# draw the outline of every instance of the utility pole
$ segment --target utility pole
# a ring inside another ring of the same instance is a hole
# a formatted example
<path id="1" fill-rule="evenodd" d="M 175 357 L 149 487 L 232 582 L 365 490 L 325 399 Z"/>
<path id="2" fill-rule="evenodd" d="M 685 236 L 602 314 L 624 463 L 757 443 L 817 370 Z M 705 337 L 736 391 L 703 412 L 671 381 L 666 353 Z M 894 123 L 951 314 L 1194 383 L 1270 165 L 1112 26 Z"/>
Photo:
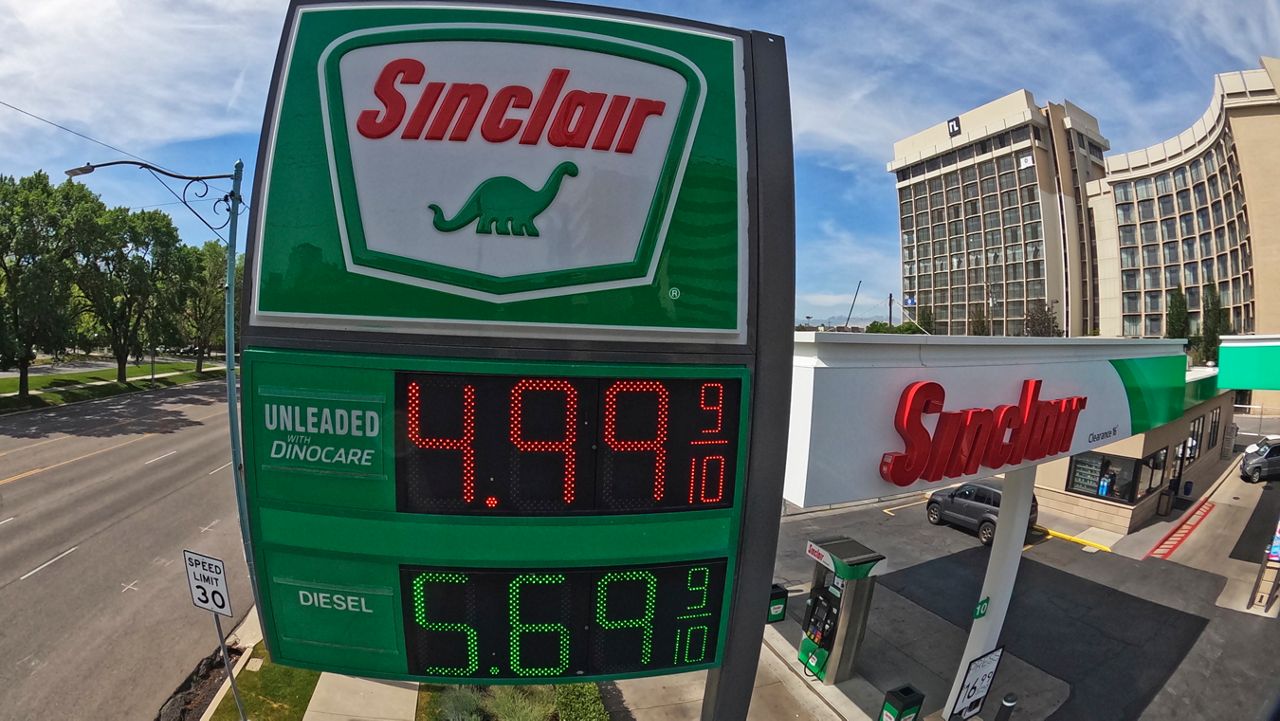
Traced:
<path id="1" fill-rule="evenodd" d="M 888 321 L 890 326 L 894 325 L 893 324 L 892 318 L 893 306 L 893 294 L 889 292 L 888 303 Z"/>

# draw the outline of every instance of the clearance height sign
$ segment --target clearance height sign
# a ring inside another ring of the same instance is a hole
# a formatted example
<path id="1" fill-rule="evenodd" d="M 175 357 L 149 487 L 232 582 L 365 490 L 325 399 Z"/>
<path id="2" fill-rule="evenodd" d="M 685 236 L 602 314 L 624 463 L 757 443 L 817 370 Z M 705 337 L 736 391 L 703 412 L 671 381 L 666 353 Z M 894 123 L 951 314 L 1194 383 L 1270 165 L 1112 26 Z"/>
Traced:
<path id="1" fill-rule="evenodd" d="M 776 533 L 790 352 L 790 152 L 785 112 L 757 122 L 755 103 L 786 98 L 780 38 L 576 7 L 298 2 L 289 13 L 265 123 L 251 228 L 244 364 L 245 487 L 257 596 L 274 660 L 359 675 L 488 683 L 615 678 L 719 667 L 738 627 L 760 629 L 770 563 Z M 783 202 L 774 217 L 761 214 L 753 198 L 764 193 Z"/>

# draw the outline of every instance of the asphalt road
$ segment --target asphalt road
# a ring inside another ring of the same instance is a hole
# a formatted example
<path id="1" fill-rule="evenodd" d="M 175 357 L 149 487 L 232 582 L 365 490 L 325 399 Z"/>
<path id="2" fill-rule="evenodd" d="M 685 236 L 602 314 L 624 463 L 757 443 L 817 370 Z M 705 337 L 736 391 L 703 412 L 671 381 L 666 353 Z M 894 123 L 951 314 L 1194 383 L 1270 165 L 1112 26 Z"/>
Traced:
<path id="1" fill-rule="evenodd" d="M 1200 721 L 1204 719 L 1256 719 L 1277 700 L 1276 678 L 1280 678 L 1280 625 L 1273 620 L 1215 606 L 1226 580 L 1223 576 L 1155 558 L 1137 560 L 1113 553 L 1089 553 L 1079 546 L 1059 539 L 1043 539 L 1026 548 L 1001 640 L 1014 656 L 1071 685 L 1071 698 L 1049 718 L 1055 721 L 1106 719 L 1113 721 Z M 814 564 L 804 553 L 806 540 L 841 535 L 851 536 L 887 557 L 876 566 L 880 584 L 967 633 L 989 555 L 970 530 L 928 524 L 921 496 L 860 508 L 787 516 L 782 521 L 774 575 L 789 585 L 808 581 Z"/>
<path id="2" fill-rule="evenodd" d="M 196 664 L 217 646 L 211 615 L 192 607 L 182 564 L 184 547 L 226 560 L 236 619 L 223 623 L 228 632 L 252 605 L 231 480 L 224 386 L 214 381 L 0 418 L 0 719 L 150 719 Z"/>

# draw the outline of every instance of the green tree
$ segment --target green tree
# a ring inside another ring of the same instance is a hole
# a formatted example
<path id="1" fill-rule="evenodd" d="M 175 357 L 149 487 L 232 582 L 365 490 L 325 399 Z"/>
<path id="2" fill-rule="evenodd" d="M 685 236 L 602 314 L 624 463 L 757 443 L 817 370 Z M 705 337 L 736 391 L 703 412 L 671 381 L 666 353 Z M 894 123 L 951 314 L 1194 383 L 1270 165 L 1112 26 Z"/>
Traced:
<path id="1" fill-rule="evenodd" d="M 1201 362 L 1206 363 L 1210 361 L 1216 362 L 1218 358 L 1218 348 L 1220 344 L 1220 336 L 1224 331 L 1230 334 L 1230 327 L 1227 312 L 1222 308 L 1218 288 L 1213 285 L 1207 285 L 1202 293 L 1201 332 L 1199 350 Z"/>
<path id="2" fill-rule="evenodd" d="M 102 229 L 93 240 L 80 248 L 77 280 L 89 308 L 100 324 L 117 365 L 117 381 L 125 382 L 129 352 L 141 348 L 142 334 L 153 304 L 172 282 L 179 239 L 177 231 L 169 216 L 159 211 L 130 212 L 127 208 L 116 208 L 104 213 L 101 224 Z"/>
<path id="3" fill-rule="evenodd" d="M 1025 325 L 1025 335 L 1037 337 L 1060 337 L 1062 333 L 1057 317 L 1048 304 L 1042 301 L 1028 301 L 1027 306 Z"/>
<path id="4" fill-rule="evenodd" d="M 866 326 L 865 333 L 897 333 L 896 326 L 893 326 L 884 321 L 873 321 Z"/>
<path id="5" fill-rule="evenodd" d="M 923 306 L 918 308 L 916 312 L 916 322 L 925 333 L 932 334 L 935 332 L 935 325 L 934 314 L 931 307 L 927 306 Z"/>
<path id="6" fill-rule="evenodd" d="M 1186 296 L 1179 285 L 1168 293 L 1166 316 L 1166 338 L 1174 338 L 1187 339 L 1189 334 L 1189 323 Z"/>
<path id="7" fill-rule="evenodd" d="M 80 234 L 92 227 L 94 196 L 70 181 L 56 188 L 42 171 L 20 179 L 0 175 L 0 367 L 17 367 L 19 372 L 19 396 L 25 398 L 29 392 L 29 369 L 38 352 L 62 353 L 68 345 L 75 315 L 71 305 L 73 269 L 69 259 Z"/>
<path id="8" fill-rule="evenodd" d="M 983 303 L 973 306 L 970 314 L 969 325 L 969 335 L 974 336 L 986 336 L 990 335 L 990 328 Z"/>
<path id="9" fill-rule="evenodd" d="M 226 246 L 221 240 L 210 240 L 200 247 L 183 246 L 178 255 L 179 276 L 183 291 L 178 314 L 184 344 L 193 347 L 196 357 L 196 372 L 202 372 L 204 360 L 215 345 L 223 341 L 225 316 Z"/>

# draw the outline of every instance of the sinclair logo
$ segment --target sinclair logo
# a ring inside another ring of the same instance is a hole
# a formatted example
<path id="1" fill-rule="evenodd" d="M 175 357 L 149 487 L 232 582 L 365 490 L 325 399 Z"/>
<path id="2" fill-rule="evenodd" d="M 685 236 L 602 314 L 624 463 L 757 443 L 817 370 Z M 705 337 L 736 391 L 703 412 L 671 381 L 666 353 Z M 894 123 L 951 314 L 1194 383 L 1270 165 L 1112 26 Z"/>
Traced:
<path id="1" fill-rule="evenodd" d="M 669 50 L 617 39 L 557 29 L 498 26 L 421 25 L 355 31 L 334 41 L 320 58 L 320 88 L 334 194 L 348 270 L 498 303 L 650 283 L 656 270 L 704 101 L 705 81 L 695 64 Z"/>
<path id="2" fill-rule="evenodd" d="M 879 473 L 887 481 L 899 486 L 908 486 L 921 479 L 932 482 L 976 473 L 980 465 L 993 470 L 1066 452 L 1071 449 L 1079 414 L 1087 407 L 1087 397 L 1079 396 L 1040 400 L 1042 380 L 1028 379 L 1023 382 L 1018 403 L 989 407 L 944 411 L 945 389 L 934 381 L 916 381 L 904 389 L 894 416 L 894 426 L 904 444 L 904 451 L 884 453 Z M 932 436 L 924 423 L 926 415 L 937 415 L 937 421 Z"/>

